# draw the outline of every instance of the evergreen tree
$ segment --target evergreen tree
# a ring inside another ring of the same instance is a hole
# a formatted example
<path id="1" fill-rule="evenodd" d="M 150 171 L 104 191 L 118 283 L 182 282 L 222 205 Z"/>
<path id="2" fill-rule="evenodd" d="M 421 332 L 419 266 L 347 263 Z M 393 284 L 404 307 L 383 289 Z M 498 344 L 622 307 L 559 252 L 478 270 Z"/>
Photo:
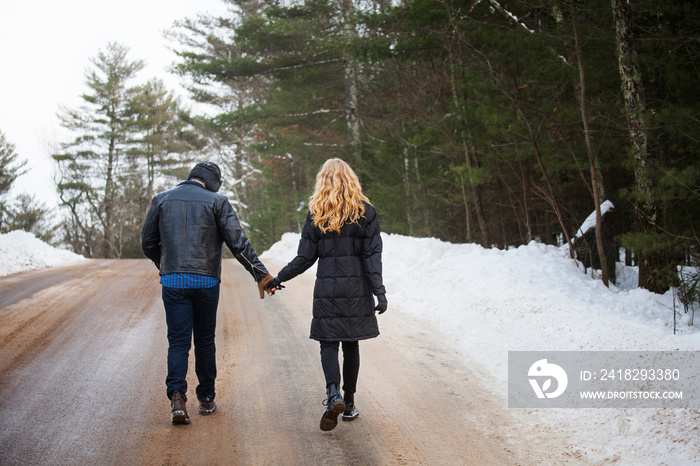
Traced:
<path id="1" fill-rule="evenodd" d="M 51 225 L 51 220 L 52 214 L 50 209 L 43 203 L 36 201 L 35 196 L 27 194 L 20 194 L 11 205 L 7 208 L 7 220 L 0 229 L 0 232 L 5 233 L 15 230 L 22 230 L 34 234 L 34 236 L 43 241 L 50 244 L 54 243 L 54 234 L 57 227 Z"/>
<path id="2" fill-rule="evenodd" d="M 188 154 L 204 149 L 205 143 L 194 127 L 187 111 L 181 108 L 179 101 L 164 85 L 160 80 L 150 80 L 145 85 L 135 87 L 129 102 L 128 114 L 131 121 L 129 129 L 130 133 L 128 159 L 138 167 L 146 166 L 145 178 L 146 192 L 144 198 L 150 201 L 154 194 L 158 175 L 176 172 L 184 164 L 192 162 Z M 136 173 L 143 172 L 137 169 Z"/>
<path id="3" fill-rule="evenodd" d="M 207 122 L 226 155 L 236 157 L 229 164 L 239 168 L 233 179 L 246 182 L 245 190 L 238 186 L 239 202 L 245 206 L 242 217 L 253 226 L 247 233 L 256 244 L 271 245 L 283 232 L 303 225 L 305 203 L 311 192 L 314 175 L 321 163 L 333 155 L 343 155 L 353 152 L 348 148 L 347 134 L 357 134 L 356 109 L 346 110 L 346 73 L 352 79 L 344 54 L 342 5 L 328 0 L 311 0 L 287 6 L 276 4 L 263 5 L 253 2 L 237 2 L 240 18 L 235 21 L 206 19 L 181 24 L 184 32 L 177 37 L 185 49 L 179 52 L 183 60 L 177 67 L 178 72 L 191 78 L 198 85 L 210 83 L 205 89 L 195 87 L 193 95 L 201 101 L 212 101 L 217 89 L 223 87 L 231 91 L 229 98 L 219 102 L 220 113 Z M 229 32 L 208 35 L 203 26 L 214 24 Z M 273 183 L 259 182 L 261 177 Z"/>
<path id="4" fill-rule="evenodd" d="M 26 165 L 26 161 L 19 161 L 16 153 L 14 144 L 8 141 L 2 131 L 0 131 L 0 227 L 4 232 L 8 231 L 6 225 L 8 221 L 8 205 L 7 196 L 15 180 L 24 173 L 24 168 Z"/>
<path id="5" fill-rule="evenodd" d="M 61 116 L 62 125 L 77 134 L 75 139 L 62 145 L 61 150 L 52 156 L 58 165 L 58 190 L 61 203 L 67 214 L 64 224 L 66 241 L 75 251 L 88 257 L 140 257 L 139 237 L 140 225 L 153 195 L 157 179 L 191 162 L 189 152 L 203 145 L 188 122 L 189 117 L 176 100 L 157 80 L 141 85 L 131 84 L 145 63 L 127 59 L 128 48 L 112 42 L 92 60 L 94 67 L 86 72 L 86 84 L 90 92 L 83 95 L 84 105 L 77 109 L 63 109 Z"/>
<path id="6" fill-rule="evenodd" d="M 237 109 L 250 108 L 255 109 L 264 103 L 271 82 L 264 75 L 242 76 L 228 76 L 216 72 L 241 53 L 230 41 L 243 18 L 260 18 L 265 8 L 265 3 L 254 1 L 243 1 L 231 6 L 235 11 L 230 18 L 216 18 L 204 16 L 180 22 L 169 34 L 181 47 L 177 52 L 182 61 L 173 70 L 189 79 L 187 86 L 194 100 L 209 107 L 211 116 L 195 118 L 194 123 L 206 139 L 213 158 L 221 167 L 223 180 L 222 190 L 230 190 L 230 199 L 242 224 L 253 229 L 246 232 L 255 244 L 259 244 L 262 236 L 270 244 L 274 241 L 257 221 L 261 215 L 280 214 L 279 210 L 267 204 L 258 191 L 261 177 L 261 168 L 257 154 L 247 148 L 262 137 L 263 133 L 257 119 L 237 117 L 233 114 Z"/>
<path id="7" fill-rule="evenodd" d="M 621 29 L 613 14 L 618 0 L 537 0 L 526 2 L 427 0 L 395 2 L 352 2 L 348 0 L 299 0 L 286 4 L 235 1 L 235 15 L 228 19 L 206 18 L 186 26 L 190 39 L 184 41 L 178 72 L 192 79 L 194 95 L 204 102 L 218 102 L 217 116 L 204 120 L 224 164 L 242 168 L 234 178 L 237 199 L 250 208 L 246 216 L 257 242 L 269 246 L 283 231 L 298 230 L 317 167 L 329 156 L 342 156 L 352 163 L 381 214 L 384 231 L 509 247 L 534 240 L 569 245 L 582 221 L 606 199 L 616 206 L 609 220 L 597 219 L 597 240 L 578 247 L 612 282 L 621 242 L 642 268 L 641 285 L 659 292 L 674 281 L 673 265 L 683 261 L 696 234 L 698 169 L 696 131 L 699 94 L 690 83 L 696 82 L 698 45 L 694 32 L 700 28 L 691 1 L 627 2 L 629 31 L 637 36 L 637 51 L 618 56 Z M 637 109 L 629 105 L 629 77 L 636 78 L 640 89 Z M 646 137 L 646 156 L 638 150 L 637 135 Z M 619 73 L 631 61 L 636 63 L 635 73 Z"/>
<path id="8" fill-rule="evenodd" d="M 92 60 L 93 68 L 86 72 L 86 84 L 91 93 L 82 95 L 85 104 L 77 110 L 62 109 L 61 124 L 78 135 L 72 142 L 63 144 L 59 153 L 53 156 L 59 166 L 59 196 L 63 206 L 67 207 L 72 220 L 69 224 L 70 230 L 67 234 L 74 249 L 88 257 L 118 257 L 117 231 L 118 219 L 115 215 L 119 195 L 117 181 L 120 171 L 124 169 L 125 157 L 128 150 L 130 120 L 129 105 L 134 90 L 127 85 L 144 66 L 143 61 L 131 61 L 127 59 L 128 48 L 119 44 L 111 43 Z"/>

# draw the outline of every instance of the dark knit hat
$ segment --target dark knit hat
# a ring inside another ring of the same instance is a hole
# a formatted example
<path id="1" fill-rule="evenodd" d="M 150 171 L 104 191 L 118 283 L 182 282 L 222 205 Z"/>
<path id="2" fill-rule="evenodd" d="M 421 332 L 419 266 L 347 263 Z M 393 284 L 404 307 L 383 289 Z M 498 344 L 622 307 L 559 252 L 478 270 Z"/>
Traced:
<path id="1" fill-rule="evenodd" d="M 190 173 L 188 179 L 197 178 L 204 181 L 206 189 L 217 193 L 221 185 L 221 173 L 219 167 L 213 162 L 206 161 L 204 162 L 197 163 Z"/>

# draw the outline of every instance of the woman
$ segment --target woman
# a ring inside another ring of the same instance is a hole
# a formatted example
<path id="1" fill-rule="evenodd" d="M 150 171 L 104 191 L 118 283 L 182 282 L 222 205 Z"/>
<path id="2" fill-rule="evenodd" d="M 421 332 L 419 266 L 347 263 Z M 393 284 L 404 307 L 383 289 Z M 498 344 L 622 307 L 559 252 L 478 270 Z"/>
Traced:
<path id="1" fill-rule="evenodd" d="M 360 360 L 358 341 L 379 336 L 378 324 L 374 311 L 382 313 L 388 308 L 382 277 L 382 243 L 376 211 L 362 191 L 360 183 L 354 171 L 342 160 L 335 158 L 327 161 L 317 174 L 315 190 L 309 202 L 309 212 L 302 232 L 297 255 L 266 287 L 273 290 L 280 287 L 280 283 L 290 280 L 305 271 L 319 259 L 313 302 L 313 315 L 310 337 L 320 342 L 322 367 L 325 375 L 327 392 L 326 407 L 320 422 L 321 431 L 330 431 L 336 427 L 338 414 L 343 413 L 342 420 L 353 421 L 359 414 L 354 402 Z M 341 376 L 338 355 L 340 343 L 343 350 L 343 397 L 339 391 Z M 373 295 L 377 296 L 378 303 L 375 307 Z"/>

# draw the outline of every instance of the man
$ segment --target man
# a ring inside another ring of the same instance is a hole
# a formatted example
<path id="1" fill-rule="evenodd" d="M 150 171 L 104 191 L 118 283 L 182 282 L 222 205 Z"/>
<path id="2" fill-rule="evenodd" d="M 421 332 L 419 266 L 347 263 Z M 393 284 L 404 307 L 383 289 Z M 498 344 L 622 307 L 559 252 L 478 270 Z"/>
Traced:
<path id="1" fill-rule="evenodd" d="M 215 347 L 215 328 L 220 286 L 222 247 L 224 242 L 236 258 L 255 279 L 262 300 L 265 291 L 271 296 L 277 288 L 265 289 L 272 277 L 261 262 L 241 229 L 238 219 L 226 196 L 217 193 L 221 184 L 221 174 L 218 166 L 211 162 L 200 162 L 192 169 L 187 180 L 176 187 L 155 196 L 142 229 L 141 238 L 143 252 L 158 267 L 167 323 L 169 347 L 167 360 L 168 374 L 166 379 L 167 395 L 171 402 L 171 423 L 176 424 L 190 424 L 186 403 L 188 357 L 193 333 L 195 349 L 195 369 L 199 384 L 195 391 L 200 404 L 199 413 L 205 415 L 215 411 L 215 382 L 216 374 Z"/>

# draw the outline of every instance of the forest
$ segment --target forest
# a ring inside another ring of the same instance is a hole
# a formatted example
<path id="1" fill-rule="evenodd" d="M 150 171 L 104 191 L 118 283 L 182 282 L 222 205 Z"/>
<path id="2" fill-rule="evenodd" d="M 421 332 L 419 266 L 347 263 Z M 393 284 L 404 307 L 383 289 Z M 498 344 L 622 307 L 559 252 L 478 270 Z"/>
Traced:
<path id="1" fill-rule="evenodd" d="M 223 18 L 202 15 L 177 22 L 167 34 L 178 57 L 171 71 L 182 78 L 195 105 L 188 109 L 158 79 L 135 85 L 144 63 L 129 56 L 128 46 L 111 43 L 93 57 L 81 108 L 61 109 L 61 123 L 76 136 L 53 155 L 60 176 L 57 187 L 61 202 L 60 241 L 85 257 L 140 258 L 139 232 L 153 194 L 181 182 L 195 161 L 209 159 L 221 165 L 224 176 L 223 190 L 235 208 L 255 249 L 263 252 L 285 232 L 301 230 L 318 168 L 328 157 L 342 157 L 357 171 L 365 192 L 379 212 L 383 232 L 506 249 L 535 241 L 569 247 L 570 254 L 600 271 L 600 280 L 614 282 L 616 261 L 639 266 L 639 286 L 659 293 L 678 285 L 678 266 L 700 262 L 700 122 L 700 14 L 692 0 L 538 0 L 505 2 L 501 0 L 227 0 L 230 14 Z M 583 236 L 576 231 L 593 211 L 596 216 L 595 229 Z M 1 156 L 11 156 L 11 145 L 3 143 Z M 615 208 L 602 211 L 605 200 Z"/>

